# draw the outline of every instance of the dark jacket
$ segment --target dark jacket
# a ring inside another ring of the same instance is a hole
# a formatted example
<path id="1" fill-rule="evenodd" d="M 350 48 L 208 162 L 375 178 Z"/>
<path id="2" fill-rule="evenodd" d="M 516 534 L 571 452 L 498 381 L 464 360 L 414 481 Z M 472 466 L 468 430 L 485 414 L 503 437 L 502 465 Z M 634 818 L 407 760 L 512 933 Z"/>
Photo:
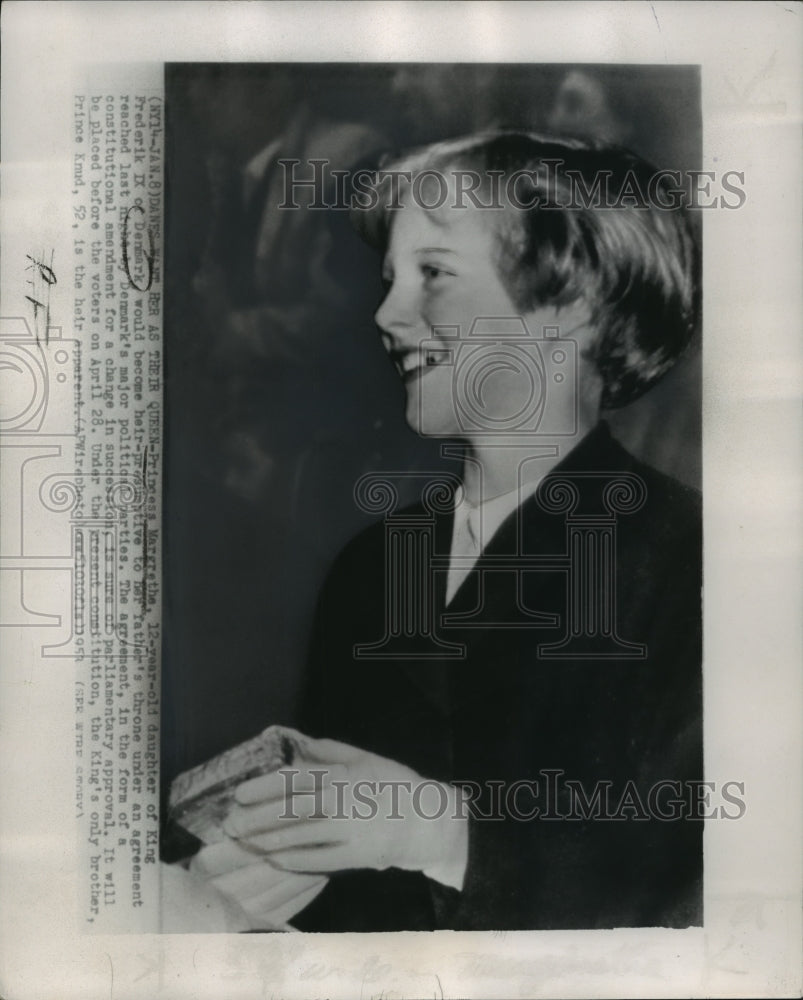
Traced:
<path id="1" fill-rule="evenodd" d="M 435 562 L 432 599 L 439 640 L 464 646 L 464 655 L 456 659 L 424 657 L 402 638 L 377 650 L 394 656 L 355 656 L 355 644 L 366 646 L 384 637 L 389 613 L 385 580 L 387 523 L 378 523 L 351 542 L 337 560 L 322 593 L 315 630 L 305 727 L 311 735 L 341 740 L 401 762 L 435 780 L 479 783 L 469 835 L 469 863 L 462 892 L 447 888 L 416 872 L 362 870 L 335 874 L 325 892 L 294 922 L 302 930 L 541 929 L 653 926 L 682 927 L 702 923 L 702 819 L 675 816 L 685 807 L 671 804 L 678 786 L 654 787 L 661 781 L 681 782 L 682 795 L 689 796 L 688 783 L 702 780 L 701 603 L 701 516 L 699 494 L 634 459 L 599 425 L 552 471 L 535 494 L 504 522 L 446 612 L 469 617 L 450 626 L 442 620 L 452 515 L 408 508 L 401 517 L 428 525 Z M 539 806 L 538 818 L 518 820 L 493 804 L 492 782 L 504 790 L 522 780 L 538 782 L 537 799 L 531 785 L 516 800 L 523 812 Z M 615 580 L 609 599 L 601 599 L 606 580 Z M 427 599 L 421 579 L 417 597 Z"/>

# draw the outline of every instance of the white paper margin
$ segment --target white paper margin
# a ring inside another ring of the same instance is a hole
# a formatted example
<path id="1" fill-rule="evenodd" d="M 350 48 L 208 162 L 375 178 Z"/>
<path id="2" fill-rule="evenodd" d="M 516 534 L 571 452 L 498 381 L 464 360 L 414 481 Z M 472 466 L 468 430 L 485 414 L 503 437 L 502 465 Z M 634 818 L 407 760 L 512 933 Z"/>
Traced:
<path id="1" fill-rule="evenodd" d="M 801 453 L 801 8 L 794 3 L 445 3 L 7 3 L 3 10 L 2 55 L 2 313 L 13 314 L 19 291 L 19 255 L 29 243 L 68 247 L 72 82 L 84 63 L 195 61 L 462 61 L 698 63 L 703 67 L 704 169 L 744 171 L 747 201 L 739 211 L 711 211 L 705 220 L 704 299 L 705 725 L 707 775 L 744 781 L 747 813 L 739 822 L 706 824 L 706 929 L 483 934 L 88 936 L 77 929 L 73 784 L 73 675 L 68 663 L 42 660 L 32 630 L 1 628 L 0 821 L 0 995 L 9 1000 L 36 998 L 243 997 L 794 996 L 801 988 Z M 64 582 L 45 574 L 35 602 L 65 606 Z M 70 288 L 63 288 L 53 310 L 70 317 Z M 3 480 L 3 509 L 11 503 Z"/>

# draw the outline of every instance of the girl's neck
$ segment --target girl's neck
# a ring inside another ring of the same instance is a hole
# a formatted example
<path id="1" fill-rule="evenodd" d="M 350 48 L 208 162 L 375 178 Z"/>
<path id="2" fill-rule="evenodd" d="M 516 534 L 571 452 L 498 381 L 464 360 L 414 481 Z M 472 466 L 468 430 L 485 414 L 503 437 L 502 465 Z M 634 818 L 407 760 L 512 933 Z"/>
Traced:
<path id="1" fill-rule="evenodd" d="M 565 458 L 597 423 L 597 419 L 579 421 L 576 435 L 554 437 L 536 436 L 529 438 L 495 438 L 491 440 L 467 441 L 463 471 L 463 495 L 465 500 L 474 506 L 515 490 L 522 490 L 537 483 Z"/>

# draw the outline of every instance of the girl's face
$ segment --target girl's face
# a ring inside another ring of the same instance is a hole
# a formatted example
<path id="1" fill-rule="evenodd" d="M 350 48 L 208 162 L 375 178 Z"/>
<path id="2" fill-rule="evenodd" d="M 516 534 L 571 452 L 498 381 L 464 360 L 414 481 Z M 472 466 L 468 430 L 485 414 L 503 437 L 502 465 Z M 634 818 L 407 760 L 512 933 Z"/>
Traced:
<path id="1" fill-rule="evenodd" d="M 493 262 L 495 239 L 491 211 L 470 207 L 431 211 L 410 202 L 395 213 L 383 268 L 386 295 L 375 316 L 385 347 L 407 387 L 406 419 L 412 428 L 425 435 L 473 438 L 504 437 L 524 426 L 537 431 L 549 395 L 549 407 L 567 411 L 553 416 L 561 421 L 572 421 L 576 404 L 577 376 L 575 345 L 551 345 L 547 351 L 538 350 L 550 326 L 559 327 L 555 308 L 539 308 L 523 317 L 501 282 Z M 567 323 L 575 321 L 570 309 L 560 314 L 560 330 L 575 332 Z M 549 433 L 543 423 L 539 433 Z"/>
<path id="2" fill-rule="evenodd" d="M 466 347 L 469 333 L 478 319 L 517 317 L 517 311 L 491 263 L 494 239 L 490 221 L 483 219 L 481 210 L 469 207 L 435 213 L 411 203 L 396 212 L 383 265 L 386 295 L 375 316 L 385 346 L 405 384 L 407 395 L 406 420 L 418 432 L 446 436 L 460 436 L 463 430 L 455 404 L 455 365 L 460 350 Z M 507 372 L 501 371 L 486 379 L 484 400 L 491 413 L 517 388 Z"/>

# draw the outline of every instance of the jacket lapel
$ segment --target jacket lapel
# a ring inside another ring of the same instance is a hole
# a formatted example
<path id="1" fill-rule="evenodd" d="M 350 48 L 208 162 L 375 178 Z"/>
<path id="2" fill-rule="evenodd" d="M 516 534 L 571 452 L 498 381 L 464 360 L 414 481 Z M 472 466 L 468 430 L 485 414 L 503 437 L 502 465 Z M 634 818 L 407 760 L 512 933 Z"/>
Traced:
<path id="1" fill-rule="evenodd" d="M 490 628 L 553 628 L 560 624 L 555 608 L 556 574 L 564 575 L 558 566 L 550 573 L 545 566 L 524 576 L 523 562 L 528 556 L 546 559 L 563 556 L 566 543 L 566 514 L 547 514 L 537 496 L 551 477 L 576 477 L 582 505 L 586 498 L 582 476 L 620 473 L 632 463 L 632 458 L 612 437 L 606 423 L 602 420 L 572 451 L 545 476 L 542 485 L 505 519 L 448 605 L 445 605 L 445 583 L 438 589 L 440 616 L 444 636 L 470 645 Z M 525 578 L 533 586 L 527 585 L 528 601 L 523 594 Z"/>
<path id="2" fill-rule="evenodd" d="M 437 635 L 446 642 L 463 644 L 467 655 L 489 630 L 540 629 L 545 641 L 549 641 L 549 630 L 559 627 L 565 587 L 565 570 L 560 569 L 559 558 L 564 556 L 566 541 L 566 514 L 549 514 L 543 510 L 536 491 L 505 519 L 448 605 L 446 601 L 447 568 L 452 536 L 453 512 L 441 514 L 436 520 L 433 550 L 442 568 L 434 572 L 434 621 Z M 545 478 L 577 475 L 580 484 L 583 475 L 622 472 L 632 463 L 632 458 L 610 435 L 607 424 L 600 422 Z M 425 698 L 448 718 L 450 709 L 449 676 L 453 667 L 459 671 L 461 659 L 403 661 L 403 669 Z M 523 575 L 520 563 L 529 556 L 556 557 L 553 571 L 541 567 Z"/>

